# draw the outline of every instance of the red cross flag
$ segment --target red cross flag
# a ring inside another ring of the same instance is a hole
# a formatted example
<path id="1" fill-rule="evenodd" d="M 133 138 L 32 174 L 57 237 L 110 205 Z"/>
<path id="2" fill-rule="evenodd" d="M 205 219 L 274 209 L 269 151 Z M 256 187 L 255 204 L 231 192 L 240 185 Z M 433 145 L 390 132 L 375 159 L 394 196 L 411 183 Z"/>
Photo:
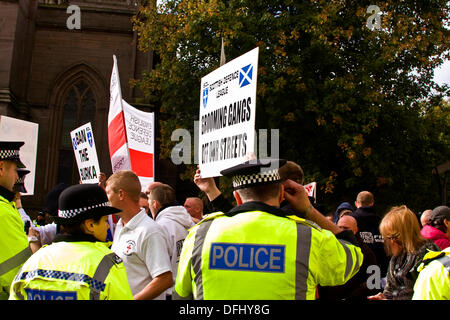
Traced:
<path id="1" fill-rule="evenodd" d="M 142 186 L 142 190 L 145 190 L 149 183 L 154 182 L 154 113 L 150 112 L 144 112 L 135 108 L 122 99 L 117 61 L 116 57 L 113 56 L 114 63 L 111 77 L 110 90 L 110 108 L 108 116 L 108 132 L 109 146 L 112 168 L 113 173 L 120 170 L 133 170 L 139 178 Z"/>
<path id="2" fill-rule="evenodd" d="M 130 170 L 131 168 L 128 149 L 126 132 L 123 109 L 121 88 L 116 56 L 114 54 L 113 57 L 114 63 L 111 76 L 110 87 L 110 105 L 108 117 L 108 135 L 110 155 L 113 173 L 122 170 Z"/>

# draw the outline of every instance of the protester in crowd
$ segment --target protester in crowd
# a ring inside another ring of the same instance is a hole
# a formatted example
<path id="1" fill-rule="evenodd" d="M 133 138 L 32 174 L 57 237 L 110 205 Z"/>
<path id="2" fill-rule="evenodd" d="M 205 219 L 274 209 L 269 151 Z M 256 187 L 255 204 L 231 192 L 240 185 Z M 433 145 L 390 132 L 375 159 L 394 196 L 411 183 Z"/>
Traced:
<path id="1" fill-rule="evenodd" d="M 333 222 L 336 223 L 340 218 L 342 216 L 341 213 L 345 210 L 346 212 L 351 211 L 352 213 L 354 212 L 354 208 L 353 207 L 350 203 L 346 202 L 342 202 L 337 208 L 334 214 L 333 218 Z"/>
<path id="2" fill-rule="evenodd" d="M 292 161 L 287 161 L 284 165 L 279 168 L 279 173 L 280 177 L 284 180 L 289 179 L 301 185 L 303 185 L 304 181 L 304 174 L 303 170 L 300 165 Z"/>
<path id="3" fill-rule="evenodd" d="M 44 203 L 44 207 L 43 211 L 42 211 L 47 218 L 50 222 L 42 226 L 35 226 L 33 222 L 28 224 L 28 238 L 30 242 L 30 245 L 35 245 L 38 249 L 42 246 L 47 245 L 52 243 L 56 235 L 60 231 L 60 227 L 53 220 L 58 214 L 58 200 L 59 196 L 69 185 L 65 183 L 59 183 L 46 195 Z M 16 198 L 16 204 L 21 214 L 22 218 L 26 220 L 26 216 L 31 222 L 31 220 L 25 211 L 23 210 L 20 198 Z"/>
<path id="4" fill-rule="evenodd" d="M 208 206 L 208 213 L 219 211 L 227 212 L 233 207 L 231 203 L 224 197 L 222 193 L 218 188 L 215 182 L 213 177 L 206 178 L 202 178 L 200 169 L 199 170 L 199 165 L 194 176 L 194 182 L 200 190 L 206 194 L 209 201 Z"/>
<path id="5" fill-rule="evenodd" d="M 165 300 L 165 291 L 173 285 L 170 260 L 163 231 L 159 225 L 149 217 L 139 205 L 139 197 L 141 190 L 141 184 L 136 174 L 128 170 L 116 172 L 107 179 L 106 186 L 106 192 L 111 205 L 122 210 L 119 214 L 120 218 L 116 226 L 112 250 L 123 260 L 134 299 L 139 300 L 145 300 L 152 299 Z"/>
<path id="6" fill-rule="evenodd" d="M 152 182 L 148 185 L 146 189 L 145 193 L 148 197 L 148 195 L 154 187 L 155 187 L 162 184 L 161 182 L 155 181 L 153 182 Z"/>
<path id="7" fill-rule="evenodd" d="M 413 294 L 413 287 L 418 275 L 417 269 L 428 250 L 437 251 L 440 249 L 431 241 L 423 238 L 420 233 L 420 225 L 414 213 L 404 205 L 393 208 L 385 215 L 380 225 L 380 230 L 385 242 L 386 249 L 391 258 L 387 275 L 387 282 L 384 291 L 368 298 L 371 300 L 382 300 L 386 299 L 393 300 L 408 300 L 412 298 Z"/>
<path id="8" fill-rule="evenodd" d="M 26 261 L 12 283 L 10 299 L 17 300 L 117 300 L 132 299 L 131 291 L 128 282 L 125 268 L 120 258 L 107 247 L 106 236 L 108 227 L 107 220 L 107 215 L 119 212 L 118 208 L 110 207 L 104 190 L 96 184 L 80 184 L 68 188 L 60 194 L 58 215 L 55 219 L 62 227 L 62 233 L 58 234 L 51 245 L 40 249 Z"/>
<path id="9" fill-rule="evenodd" d="M 440 252 L 429 252 L 425 255 L 422 264 L 418 267 L 419 275 L 414 286 L 414 291 L 413 300 L 450 300 L 450 247 L 449 247 Z"/>
<path id="10" fill-rule="evenodd" d="M 175 287 L 174 297 L 196 299 L 316 299 L 316 285 L 337 285 L 345 283 L 357 272 L 362 262 L 362 254 L 352 233 L 348 231 L 342 231 L 335 236 L 327 230 L 318 228 L 314 223 L 286 213 L 278 208 L 285 197 L 297 211 L 313 218 L 321 215 L 311 204 L 303 187 L 289 179 L 282 184 L 277 168 L 269 171 L 267 167 L 275 168 L 284 164 L 284 160 L 273 160 L 268 163 L 255 160 L 221 171 L 223 175 L 232 177 L 235 198 L 238 206 L 226 213 L 220 212 L 207 216 L 191 230 L 183 245 Z M 337 239 L 348 240 L 342 242 Z"/>
<path id="11" fill-rule="evenodd" d="M 191 217 L 184 207 L 177 205 L 175 190 L 167 184 L 160 184 L 152 189 L 148 196 L 150 204 L 150 208 L 153 218 L 163 229 L 167 241 L 168 251 L 171 260 L 173 280 L 175 282 L 182 245 L 188 233 L 188 231 L 194 224 Z M 167 290 L 167 299 L 170 300 L 173 292 L 173 286 Z"/>
<path id="12" fill-rule="evenodd" d="M 203 219 L 203 200 L 197 197 L 187 197 L 185 201 L 184 206 L 190 215 L 194 223 L 197 223 Z"/>
<path id="13" fill-rule="evenodd" d="M 343 300 L 360 301 L 367 300 L 367 296 L 372 295 L 377 293 L 376 289 L 368 289 L 367 282 L 369 275 L 367 272 L 367 268 L 372 265 L 376 265 L 377 263 L 375 255 L 371 249 L 358 237 L 358 231 L 356 219 L 349 215 L 344 215 L 339 219 L 337 224 L 340 229 L 345 230 L 350 230 L 355 236 L 361 249 L 363 256 L 363 262 L 360 269 L 355 276 L 343 285 L 331 287 L 319 287 L 319 299 L 324 300 Z M 349 210 L 347 211 L 351 212 L 353 211 Z"/>
<path id="14" fill-rule="evenodd" d="M 110 227 L 108 230 L 107 237 L 107 241 L 111 241 L 112 243 L 115 229 L 116 222 L 117 224 L 118 219 L 116 214 L 112 214 L 108 216 L 108 223 Z M 98 185 L 103 189 L 106 190 L 106 185 L 107 177 L 105 173 L 100 171 L 99 176 L 99 181 Z"/>
<path id="15" fill-rule="evenodd" d="M 383 240 L 379 230 L 381 219 L 376 213 L 374 206 L 374 197 L 372 193 L 368 191 L 362 191 L 357 196 L 355 203 L 356 209 L 352 215 L 356 219 L 358 227 L 358 236 L 369 246 L 376 256 L 379 267 L 383 276 L 386 275 L 389 262 L 389 259 L 386 254 L 384 249 Z"/>
<path id="16" fill-rule="evenodd" d="M 14 200 L 15 192 L 13 191 L 14 185 L 18 178 L 17 168 L 25 168 L 19 157 L 19 149 L 23 146 L 24 142 L 5 142 L 1 141 L 0 146 L 0 240 L 0 300 L 5 300 L 9 297 L 10 284 L 24 262 L 31 256 L 32 252 L 26 235 L 24 231 L 24 224 L 16 208 Z"/>
<path id="17" fill-rule="evenodd" d="M 139 202 L 139 206 L 145 210 L 146 214 L 151 214 L 150 209 L 149 211 L 149 206 L 148 197 L 146 193 L 142 192 L 140 193 Z"/>
<path id="18" fill-rule="evenodd" d="M 105 173 L 104 172 L 100 172 L 99 177 L 99 181 L 98 185 L 104 189 L 105 191 L 106 187 L 106 183 L 107 177 Z"/>
<path id="19" fill-rule="evenodd" d="M 422 227 L 426 227 L 424 226 L 429 225 L 430 219 L 430 215 L 432 211 L 431 209 L 428 209 L 424 211 L 421 216 L 420 219 Z"/>
<path id="20" fill-rule="evenodd" d="M 339 212 L 339 219 L 343 217 L 344 216 L 349 216 L 350 214 L 350 216 L 354 213 L 352 212 L 354 211 L 345 209 Z M 356 222 L 356 219 L 355 220 Z"/>
<path id="21" fill-rule="evenodd" d="M 446 206 L 439 206 L 432 210 L 429 216 L 429 224 L 424 226 L 421 231 L 421 235 L 425 238 L 431 240 L 442 250 L 450 246 L 450 208 Z"/>

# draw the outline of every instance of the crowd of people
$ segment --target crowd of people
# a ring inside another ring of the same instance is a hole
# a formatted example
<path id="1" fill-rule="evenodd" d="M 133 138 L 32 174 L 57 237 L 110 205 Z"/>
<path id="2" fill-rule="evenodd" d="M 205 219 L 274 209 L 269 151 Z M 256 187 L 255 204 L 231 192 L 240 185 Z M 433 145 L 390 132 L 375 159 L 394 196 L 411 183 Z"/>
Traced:
<path id="1" fill-rule="evenodd" d="M 73 300 L 77 299 L 106 300 L 236 299 L 365 300 L 406 300 L 415 299 L 450 300 L 450 207 L 440 206 L 424 211 L 419 219 L 406 205 L 394 206 L 385 214 L 377 213 L 373 193 L 364 190 L 356 196 L 354 205 L 344 201 L 329 218 L 325 216 L 303 188 L 304 176 L 302 168 L 296 163 L 279 159 L 252 159 L 220 172 L 232 180 L 236 207 L 220 191 L 213 178 L 202 178 L 200 168 L 192 179 L 207 200 L 195 197 L 187 198 L 183 205 L 177 202 L 176 190 L 161 182 L 153 182 L 142 193 L 139 178 L 131 171 L 118 171 L 107 177 L 101 173 L 99 184 L 57 185 L 47 194 L 43 210 L 33 221 L 22 206 L 20 193 L 23 189 L 24 166 L 19 157 L 21 142 L 0 142 L 0 259 L 0 299 L 31 300 Z"/>

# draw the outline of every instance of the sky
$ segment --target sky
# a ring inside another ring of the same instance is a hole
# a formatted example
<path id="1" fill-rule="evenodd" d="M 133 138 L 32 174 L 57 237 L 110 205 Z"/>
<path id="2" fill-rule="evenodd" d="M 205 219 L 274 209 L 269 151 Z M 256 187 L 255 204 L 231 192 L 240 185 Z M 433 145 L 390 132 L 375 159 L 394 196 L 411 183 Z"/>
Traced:
<path id="1" fill-rule="evenodd" d="M 446 60 L 440 67 L 435 69 L 434 77 L 434 81 L 441 85 L 445 83 L 446 84 L 450 85 L 450 61 L 448 60 Z"/>

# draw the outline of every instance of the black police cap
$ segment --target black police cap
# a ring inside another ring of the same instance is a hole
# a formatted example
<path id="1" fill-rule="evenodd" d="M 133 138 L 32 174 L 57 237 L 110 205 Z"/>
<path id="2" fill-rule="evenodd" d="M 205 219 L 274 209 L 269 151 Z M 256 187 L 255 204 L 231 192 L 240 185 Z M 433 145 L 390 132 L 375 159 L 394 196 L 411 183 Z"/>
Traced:
<path id="1" fill-rule="evenodd" d="M 234 189 L 246 188 L 258 185 L 278 182 L 282 180 L 277 170 L 287 162 L 283 159 L 255 159 L 253 160 L 249 160 L 243 163 L 221 171 L 221 174 L 232 178 L 233 186 Z"/>
<path id="2" fill-rule="evenodd" d="M 14 186 L 14 189 L 22 193 L 27 193 L 27 191 L 24 185 L 25 177 L 30 171 L 26 169 L 18 168 L 17 171 L 19 177 Z"/>
<path id="3" fill-rule="evenodd" d="M 21 161 L 19 157 L 19 150 L 24 144 L 24 142 L 20 141 L 0 141 L 0 161 L 5 160 L 16 162 L 18 168 L 25 168 L 25 166 Z"/>
<path id="4" fill-rule="evenodd" d="M 96 184 L 80 184 L 68 187 L 61 192 L 58 202 L 58 216 L 54 218 L 57 224 L 74 224 L 90 218 L 99 218 L 103 216 L 120 212 L 122 211 L 112 206 L 111 207 L 105 191 L 101 187 Z"/>

